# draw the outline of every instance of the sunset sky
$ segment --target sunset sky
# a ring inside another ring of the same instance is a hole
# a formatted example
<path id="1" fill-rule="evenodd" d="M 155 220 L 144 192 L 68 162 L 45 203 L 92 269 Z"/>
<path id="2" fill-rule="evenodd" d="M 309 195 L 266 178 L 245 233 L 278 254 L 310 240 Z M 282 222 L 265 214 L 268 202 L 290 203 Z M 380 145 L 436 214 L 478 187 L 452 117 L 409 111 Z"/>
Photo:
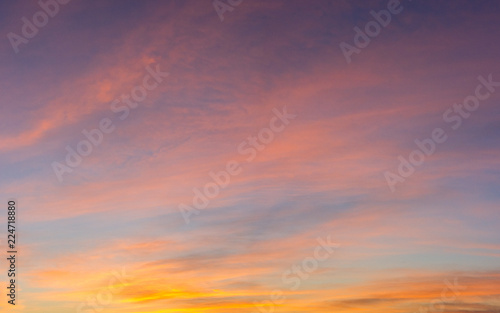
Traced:
<path id="1" fill-rule="evenodd" d="M 500 313 L 500 2 L 492 0 L 465 1 L 397 0 L 370 1 L 288 0 L 94 0 L 44 0 L 40 1 L 2 1 L 0 5 L 0 89 L 2 93 L 0 123 L 0 311 L 30 313 L 329 313 L 333 312 L 402 313 Z M 17 305 L 8 304 L 7 201 L 13 198 L 18 202 Z M 94 134 L 95 145 L 85 136 L 87 132 Z"/>

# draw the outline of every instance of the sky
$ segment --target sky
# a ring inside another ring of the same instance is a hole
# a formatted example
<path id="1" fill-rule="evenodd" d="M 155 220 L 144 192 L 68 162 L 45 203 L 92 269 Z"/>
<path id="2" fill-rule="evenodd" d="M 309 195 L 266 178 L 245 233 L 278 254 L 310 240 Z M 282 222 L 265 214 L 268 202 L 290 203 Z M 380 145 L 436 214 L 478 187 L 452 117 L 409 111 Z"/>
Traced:
<path id="1" fill-rule="evenodd" d="M 1 281 L 0 307 L 2 312 L 43 313 L 190 313 L 317 313 L 330 312 L 411 313 L 415 312 L 476 313 L 500 312 L 500 191 L 500 62 L 500 3 L 492 0 L 465 1 L 395 0 L 385 1 L 263 0 L 111 0 L 93 1 L 43 0 L 0 3 L 0 88 L 2 92 L 0 123 L 0 165 Z M 16 302 L 12 305 L 8 296 L 7 201 L 16 200 Z"/>

